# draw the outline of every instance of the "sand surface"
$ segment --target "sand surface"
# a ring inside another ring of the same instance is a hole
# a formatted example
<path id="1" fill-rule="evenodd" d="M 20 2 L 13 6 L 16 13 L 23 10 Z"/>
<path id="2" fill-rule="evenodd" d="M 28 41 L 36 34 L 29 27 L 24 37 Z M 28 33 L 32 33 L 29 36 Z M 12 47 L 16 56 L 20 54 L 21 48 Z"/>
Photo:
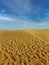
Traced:
<path id="1" fill-rule="evenodd" d="M 0 31 L 0 65 L 49 65 L 49 30 L 22 30 L 24 31 L 20 30 L 18 31 Z"/>

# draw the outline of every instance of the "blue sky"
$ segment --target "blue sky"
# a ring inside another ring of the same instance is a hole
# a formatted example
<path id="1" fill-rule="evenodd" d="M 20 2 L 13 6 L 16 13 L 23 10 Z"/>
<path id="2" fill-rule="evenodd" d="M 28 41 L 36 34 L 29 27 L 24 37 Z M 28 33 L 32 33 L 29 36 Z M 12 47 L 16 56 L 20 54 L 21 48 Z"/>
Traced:
<path id="1" fill-rule="evenodd" d="M 0 30 L 12 30 L 25 29 L 49 29 L 49 0 L 0 0 Z"/>

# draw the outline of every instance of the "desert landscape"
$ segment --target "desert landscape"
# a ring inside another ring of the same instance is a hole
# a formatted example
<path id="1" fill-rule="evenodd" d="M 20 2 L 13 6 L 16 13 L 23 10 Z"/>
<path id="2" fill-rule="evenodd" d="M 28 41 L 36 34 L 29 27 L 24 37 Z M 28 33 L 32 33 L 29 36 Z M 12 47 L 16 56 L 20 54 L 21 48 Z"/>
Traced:
<path id="1" fill-rule="evenodd" d="M 0 31 L 0 65 L 49 65 L 49 30 L 22 30 L 12 31 L 8 31 L 4 30 L 6 31 Z"/>

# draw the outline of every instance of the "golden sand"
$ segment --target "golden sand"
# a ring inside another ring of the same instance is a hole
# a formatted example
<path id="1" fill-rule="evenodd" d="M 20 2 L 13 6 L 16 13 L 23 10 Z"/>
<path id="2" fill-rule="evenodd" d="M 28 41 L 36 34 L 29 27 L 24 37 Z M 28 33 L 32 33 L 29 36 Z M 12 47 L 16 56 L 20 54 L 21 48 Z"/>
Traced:
<path id="1" fill-rule="evenodd" d="M 23 31 L 0 31 L 0 65 L 49 65 L 49 30 L 25 30 Z"/>

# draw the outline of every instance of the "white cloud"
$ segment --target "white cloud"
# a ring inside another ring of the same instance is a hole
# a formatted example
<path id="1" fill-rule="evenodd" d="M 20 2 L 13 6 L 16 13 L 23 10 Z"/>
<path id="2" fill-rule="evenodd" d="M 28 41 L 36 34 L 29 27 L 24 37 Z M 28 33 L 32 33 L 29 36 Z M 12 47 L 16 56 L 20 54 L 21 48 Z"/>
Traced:
<path id="1" fill-rule="evenodd" d="M 1 20 L 5 21 L 3 20 L 8 21 L 14 21 L 16 20 L 12 18 L 7 16 L 0 16 L 0 20 Z"/>
<path id="2" fill-rule="evenodd" d="M 14 13 L 15 11 L 15 15 L 17 12 L 19 15 L 23 15 L 27 12 L 31 10 L 32 10 L 32 9 L 31 5 L 30 0 L 7 0 L 9 1 L 6 0 L 2 2 L 5 3 L 3 4 L 10 8 Z"/>
<path id="3" fill-rule="evenodd" d="M 37 22 L 37 26 L 42 26 L 40 27 L 44 26 L 43 27 L 49 26 L 49 21 L 43 21 L 38 23 Z"/>
<path id="4" fill-rule="evenodd" d="M 6 10 L 1 10 L 2 13 L 6 12 Z"/>
<path id="5" fill-rule="evenodd" d="M 15 30 L 17 28 L 18 29 L 19 28 L 19 29 L 31 29 L 34 28 L 34 29 L 39 29 L 42 28 L 42 29 L 46 27 L 49 28 L 49 21 L 46 21 L 46 20 L 45 21 L 37 22 L 25 18 L 24 20 L 15 17 L 15 18 L 10 16 L 7 16 L 7 15 L 0 15 L 0 27 L 10 28 L 10 26 L 13 28 L 14 27 Z M 6 22 L 8 22 L 6 23 Z M 9 23 L 7 24 L 7 23 Z"/>

